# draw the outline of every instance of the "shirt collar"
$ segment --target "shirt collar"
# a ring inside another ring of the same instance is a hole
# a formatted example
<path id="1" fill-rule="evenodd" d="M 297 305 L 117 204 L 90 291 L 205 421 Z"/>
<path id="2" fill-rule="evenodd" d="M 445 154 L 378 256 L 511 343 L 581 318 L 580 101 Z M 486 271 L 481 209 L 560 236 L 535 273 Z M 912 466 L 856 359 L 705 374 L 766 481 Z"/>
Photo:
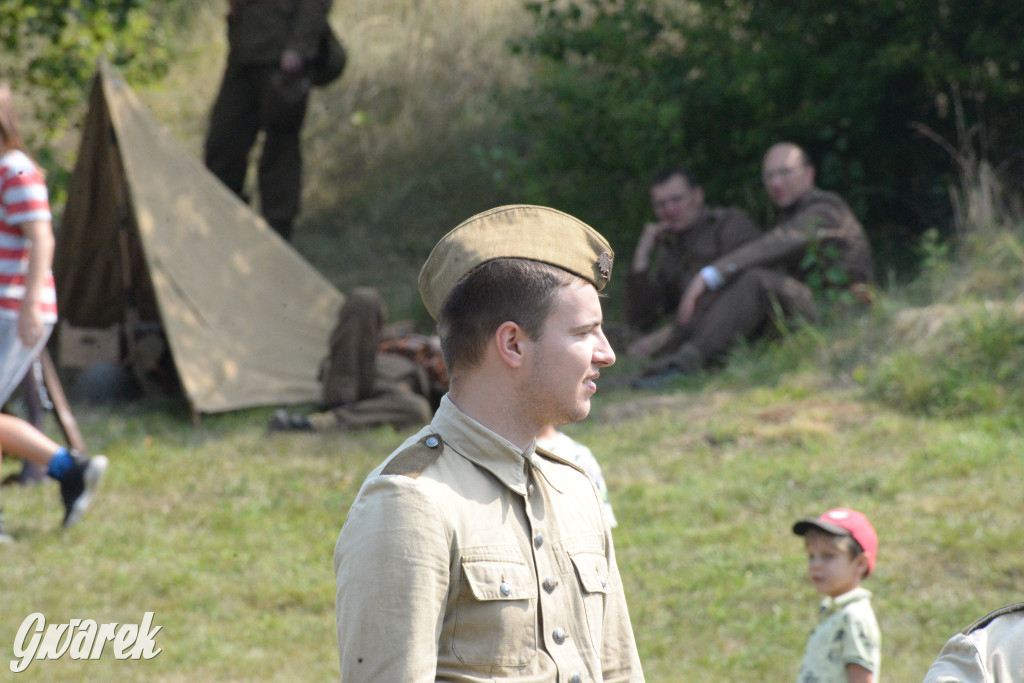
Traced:
<path id="1" fill-rule="evenodd" d="M 534 456 L 535 442 L 531 443 L 526 451 L 521 451 L 512 443 L 465 414 L 445 394 L 431 423 L 431 429 L 440 435 L 446 446 L 471 462 L 491 473 L 510 489 L 520 495 L 526 495 L 527 477 L 525 467 L 527 458 Z"/>
<path id="2" fill-rule="evenodd" d="M 862 587 L 859 587 L 833 598 L 829 596 L 822 601 L 821 608 L 822 615 L 833 613 L 852 603 L 862 600 L 870 599 L 872 595 L 870 591 Z"/>

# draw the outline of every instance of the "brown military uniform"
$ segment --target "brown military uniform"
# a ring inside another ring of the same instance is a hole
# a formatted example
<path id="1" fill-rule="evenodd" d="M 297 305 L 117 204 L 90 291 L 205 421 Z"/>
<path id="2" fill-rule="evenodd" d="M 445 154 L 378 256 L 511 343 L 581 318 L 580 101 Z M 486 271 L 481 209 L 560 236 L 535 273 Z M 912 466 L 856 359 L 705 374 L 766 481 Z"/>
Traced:
<path id="1" fill-rule="evenodd" d="M 706 208 L 692 226 L 683 231 L 666 233 L 656 249 L 649 267 L 646 272 L 630 272 L 627 277 L 626 319 L 632 329 L 646 332 L 651 329 L 667 315 L 674 315 L 687 285 L 704 266 L 762 235 L 746 213 L 736 208 Z M 700 324 L 695 320 L 692 325 Z"/>
<path id="2" fill-rule="evenodd" d="M 358 288 L 349 294 L 339 314 L 339 320 L 329 339 L 329 354 L 322 372 L 324 406 L 330 410 L 309 416 L 309 421 L 313 429 L 372 426 L 382 424 L 404 425 L 428 422 L 433 412 L 432 400 L 445 392 L 447 381 L 443 364 L 437 362 L 439 356 L 430 352 L 425 338 L 381 339 L 385 317 L 384 301 L 373 288 Z"/>
<path id="3" fill-rule="evenodd" d="M 778 225 L 768 233 L 715 260 L 712 265 L 725 280 L 721 287 L 706 292 L 698 302 L 698 313 L 688 326 L 677 328 L 649 371 L 656 372 L 674 367 L 689 371 L 726 353 L 737 340 L 763 332 L 780 312 L 784 318 L 797 316 L 814 321 L 820 316 L 812 291 L 805 282 L 813 269 L 824 273 L 834 266 L 840 267 L 847 277 L 836 287 L 851 287 L 873 282 L 873 267 L 869 244 L 861 225 L 843 199 L 836 194 L 814 188 L 780 215 Z"/>
<path id="4" fill-rule="evenodd" d="M 631 327 L 643 331 L 650 330 L 666 315 L 674 314 L 687 285 L 700 269 L 716 259 L 761 236 L 760 232 L 746 213 L 736 208 L 707 208 L 695 223 L 685 230 L 666 234 L 656 249 L 650 266 L 646 272 L 630 272 L 627 277 L 626 317 Z"/>
<path id="5" fill-rule="evenodd" d="M 222 84 L 212 110 L 205 148 L 205 165 L 237 194 L 242 197 L 249 152 L 261 130 L 266 133 L 258 171 L 261 212 L 271 226 L 287 239 L 300 206 L 302 164 L 300 138 L 310 86 L 308 78 L 288 76 L 279 69 L 282 53 L 289 49 L 297 50 L 306 64 L 311 60 L 326 26 L 331 0 L 231 0 L 228 21 L 229 54 Z"/>

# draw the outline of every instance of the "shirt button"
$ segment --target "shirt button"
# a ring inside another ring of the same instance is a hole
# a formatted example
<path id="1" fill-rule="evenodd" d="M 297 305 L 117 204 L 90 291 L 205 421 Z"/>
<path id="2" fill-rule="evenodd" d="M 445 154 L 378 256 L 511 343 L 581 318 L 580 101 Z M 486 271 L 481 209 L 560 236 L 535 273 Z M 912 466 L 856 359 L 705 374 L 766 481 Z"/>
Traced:
<path id="1" fill-rule="evenodd" d="M 534 487 L 535 488 L 533 484 L 529 484 L 527 489 L 528 495 L 532 495 L 534 491 Z"/>
<path id="2" fill-rule="evenodd" d="M 510 584 L 506 582 L 502 582 L 499 587 L 499 591 L 503 597 L 507 597 L 511 595 L 512 592 L 512 588 Z"/>
<path id="3" fill-rule="evenodd" d="M 543 544 L 544 540 L 542 533 L 537 533 L 534 539 L 534 544 L 536 548 L 540 548 Z"/>
<path id="4" fill-rule="evenodd" d="M 425 441 L 425 445 L 430 448 L 434 448 L 438 446 L 439 440 L 437 436 L 430 435 Z"/>
<path id="5" fill-rule="evenodd" d="M 556 627 L 553 631 L 552 636 L 556 644 L 560 645 L 564 643 L 567 637 L 565 630 L 561 627 Z"/>
<path id="6" fill-rule="evenodd" d="M 569 683 L 582 683 L 582 675 L 578 672 L 573 672 L 569 679 Z"/>
<path id="7" fill-rule="evenodd" d="M 552 593 L 558 585 L 558 580 L 553 577 L 547 577 L 543 583 L 543 587 L 548 593 Z"/>

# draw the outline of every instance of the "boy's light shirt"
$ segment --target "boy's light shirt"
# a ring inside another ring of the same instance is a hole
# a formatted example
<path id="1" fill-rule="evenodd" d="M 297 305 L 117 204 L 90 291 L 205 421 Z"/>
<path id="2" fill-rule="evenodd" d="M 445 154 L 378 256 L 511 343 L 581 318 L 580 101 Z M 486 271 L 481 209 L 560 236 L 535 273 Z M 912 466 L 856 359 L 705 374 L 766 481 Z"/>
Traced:
<path id="1" fill-rule="evenodd" d="M 583 469 L 593 481 L 599 492 L 608 523 L 611 528 L 617 528 L 617 522 L 610 501 L 608 489 L 602 473 L 601 467 L 590 449 L 562 432 L 556 431 L 555 436 L 547 439 L 537 439 L 536 446 L 567 459 Z"/>
<path id="2" fill-rule="evenodd" d="M 848 683 L 846 665 L 851 663 L 859 665 L 873 672 L 875 683 L 879 682 L 881 636 L 876 619 L 870 604 L 871 592 L 859 587 L 835 598 L 827 597 L 822 601 L 819 622 L 809 637 L 802 665 L 797 679 L 797 683 Z"/>

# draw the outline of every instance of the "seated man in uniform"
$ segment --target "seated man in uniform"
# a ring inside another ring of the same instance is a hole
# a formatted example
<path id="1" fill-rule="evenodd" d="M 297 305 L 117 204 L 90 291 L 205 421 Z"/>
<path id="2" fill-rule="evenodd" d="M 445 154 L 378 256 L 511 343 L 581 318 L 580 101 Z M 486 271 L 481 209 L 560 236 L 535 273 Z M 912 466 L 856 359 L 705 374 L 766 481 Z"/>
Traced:
<path id="1" fill-rule="evenodd" d="M 320 431 L 338 428 L 368 427 L 384 424 L 399 426 L 428 422 L 447 386 L 448 381 L 437 338 L 413 334 L 394 326 L 386 328 L 386 307 L 378 292 L 371 288 L 357 288 L 348 295 L 339 313 L 339 319 L 328 341 L 329 352 L 321 369 L 321 380 L 323 384 L 322 411 L 306 416 L 289 414 L 282 410 L 276 411 L 270 423 L 270 431 Z"/>
<path id="2" fill-rule="evenodd" d="M 686 286 L 707 264 L 762 235 L 750 218 L 742 209 L 730 207 L 706 207 L 703 189 L 689 170 L 679 166 L 657 173 L 650 188 L 652 206 L 657 220 L 645 225 L 637 244 L 626 280 L 625 310 L 628 327 L 628 356 L 645 356 L 669 354 L 702 328 L 702 313 L 715 297 L 708 297 L 685 328 L 674 335 L 672 322 Z"/>
<path id="3" fill-rule="evenodd" d="M 763 159 L 762 180 L 771 202 L 779 209 L 778 223 L 771 231 L 706 265 L 689 283 L 676 313 L 674 336 L 682 337 L 700 310 L 701 328 L 674 351 L 661 356 L 646 374 L 660 376 L 690 372 L 728 351 L 739 339 L 762 333 L 781 318 L 800 317 L 813 322 L 820 316 L 815 293 L 845 292 L 857 300 L 869 300 L 867 285 L 874 279 L 870 246 L 861 225 L 841 196 L 815 187 L 815 171 L 802 148 L 784 141 L 771 147 Z"/>

